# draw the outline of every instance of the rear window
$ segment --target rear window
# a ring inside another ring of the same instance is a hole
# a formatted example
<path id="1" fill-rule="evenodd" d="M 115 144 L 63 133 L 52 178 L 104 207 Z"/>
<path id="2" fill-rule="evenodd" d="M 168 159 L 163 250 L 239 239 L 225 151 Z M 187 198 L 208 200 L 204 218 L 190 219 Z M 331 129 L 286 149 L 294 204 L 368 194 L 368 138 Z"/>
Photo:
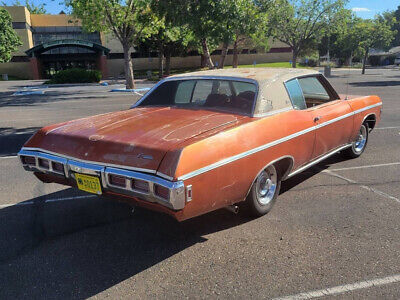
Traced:
<path id="1" fill-rule="evenodd" d="M 251 114 L 254 106 L 257 87 L 254 83 L 231 80 L 207 79 L 195 79 L 191 80 L 173 80 L 164 82 L 149 94 L 138 106 L 172 106 L 193 109 L 207 109 L 224 111 L 232 113 Z"/>

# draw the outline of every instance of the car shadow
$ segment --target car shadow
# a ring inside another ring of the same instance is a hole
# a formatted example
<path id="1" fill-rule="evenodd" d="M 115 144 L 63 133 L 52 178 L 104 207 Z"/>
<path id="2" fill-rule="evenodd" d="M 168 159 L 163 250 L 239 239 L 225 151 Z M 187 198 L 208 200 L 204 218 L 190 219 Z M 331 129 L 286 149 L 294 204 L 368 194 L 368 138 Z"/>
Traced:
<path id="1" fill-rule="evenodd" d="M 87 298 L 107 289 L 153 266 L 193 245 L 207 241 L 204 235 L 234 227 L 252 220 L 237 216 L 225 210 L 220 210 L 180 223 L 166 215 L 137 208 L 132 215 L 130 207 L 125 204 L 102 198 L 68 201 L 46 202 L 46 199 L 56 199 L 62 197 L 65 192 L 57 192 L 0 209 L 0 278 L 2 285 L 0 292 L 0 299 L 41 298 Z"/>
<path id="2" fill-rule="evenodd" d="M 64 91 L 47 91 L 43 94 L 38 94 L 22 95 L 14 96 L 12 92 L 0 92 L 0 107 L 20 107 L 35 106 L 50 103 L 66 101 L 77 100 L 82 100 L 93 101 L 97 99 L 104 99 L 108 97 L 101 93 L 97 94 L 92 92 L 89 96 L 86 91 L 70 91 L 72 92 Z"/>
<path id="3" fill-rule="evenodd" d="M 374 81 L 358 82 L 354 82 L 348 83 L 352 86 L 359 87 L 381 87 L 394 86 L 398 86 L 400 85 L 400 81 L 390 80 L 386 80 L 388 81 Z"/>
<path id="4" fill-rule="evenodd" d="M 25 143 L 36 131 L 40 129 L 40 127 L 12 128 L 14 127 L 0 127 L 0 156 L 7 156 L 16 155 Z"/>
<path id="5" fill-rule="evenodd" d="M 328 169 L 332 165 L 344 161 L 348 160 L 338 153 L 336 153 L 330 157 L 314 166 L 302 172 L 297 175 L 290 178 L 282 182 L 280 193 L 281 194 L 282 194 L 288 191 L 303 182 L 325 170 Z"/>
<path id="6" fill-rule="evenodd" d="M 209 234 L 232 228 L 254 220 L 241 214 L 235 215 L 226 210 L 219 210 L 179 223 L 167 215 L 141 209 L 136 209 L 132 215 L 130 207 L 126 204 L 110 200 L 102 197 L 69 201 L 61 201 L 66 193 L 74 193 L 72 188 L 63 191 L 52 193 L 0 209 L 0 281 L 3 287 L 0 291 L 0 299 L 31 298 L 87 298 L 95 295 L 199 243 L 205 243 Z M 282 188 L 283 193 L 318 173 L 331 163 L 328 161 L 309 171 L 298 175 L 284 182 Z M 337 157 L 329 159 L 334 163 L 339 161 Z M 58 201 L 49 201 L 49 199 L 61 199 Z"/>

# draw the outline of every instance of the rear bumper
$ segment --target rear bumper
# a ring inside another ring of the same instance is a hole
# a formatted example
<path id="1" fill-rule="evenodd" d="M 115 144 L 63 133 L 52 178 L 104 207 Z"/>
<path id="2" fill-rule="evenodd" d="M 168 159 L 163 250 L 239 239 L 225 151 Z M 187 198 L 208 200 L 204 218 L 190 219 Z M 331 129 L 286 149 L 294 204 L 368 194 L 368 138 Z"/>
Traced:
<path id="1" fill-rule="evenodd" d="M 99 177 L 101 182 L 102 188 L 105 192 L 120 194 L 137 198 L 153 203 L 157 203 L 170 209 L 176 210 L 180 210 L 185 207 L 186 199 L 185 187 L 183 181 L 171 181 L 152 175 L 135 171 L 94 163 L 90 163 L 83 161 L 38 151 L 27 150 L 22 148 L 18 155 L 25 170 L 54 176 L 75 182 L 75 173 L 80 173 Z M 125 178 L 125 186 L 120 186 L 113 184 L 110 179 L 113 175 L 121 178 Z M 157 188 L 168 189 L 168 194 L 157 195 Z M 138 190 L 133 182 L 136 181 L 141 182 L 141 185 L 146 187 Z"/>

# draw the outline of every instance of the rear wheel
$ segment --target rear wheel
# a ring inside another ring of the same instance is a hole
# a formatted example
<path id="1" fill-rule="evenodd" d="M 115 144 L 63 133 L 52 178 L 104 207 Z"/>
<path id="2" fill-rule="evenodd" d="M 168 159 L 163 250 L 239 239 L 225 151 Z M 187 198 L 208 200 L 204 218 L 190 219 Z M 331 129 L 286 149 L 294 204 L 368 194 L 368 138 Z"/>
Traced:
<path id="1" fill-rule="evenodd" d="M 360 156 L 364 151 L 366 147 L 368 140 L 368 125 L 367 123 L 363 123 L 360 129 L 355 141 L 353 141 L 352 146 L 348 148 L 342 152 L 345 157 L 350 158 L 356 158 Z"/>
<path id="2" fill-rule="evenodd" d="M 270 165 L 258 175 L 252 186 L 248 196 L 245 202 L 245 206 L 252 215 L 257 217 L 262 216 L 266 214 L 271 210 L 273 205 L 275 202 L 280 190 L 281 182 L 277 171 L 274 165 Z"/>

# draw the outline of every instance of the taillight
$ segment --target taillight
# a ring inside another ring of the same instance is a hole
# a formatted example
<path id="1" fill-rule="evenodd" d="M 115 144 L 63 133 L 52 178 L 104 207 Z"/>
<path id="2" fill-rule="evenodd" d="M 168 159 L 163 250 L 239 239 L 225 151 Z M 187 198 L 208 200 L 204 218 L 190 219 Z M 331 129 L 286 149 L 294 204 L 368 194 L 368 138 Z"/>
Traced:
<path id="1" fill-rule="evenodd" d="M 154 191 L 157 196 L 162 198 L 166 200 L 170 199 L 169 198 L 169 189 L 163 186 L 156 184 L 154 186 Z"/>
<path id="2" fill-rule="evenodd" d="M 57 172 L 64 173 L 64 165 L 61 163 L 56 162 L 52 162 L 52 166 L 53 170 Z"/>
<path id="3" fill-rule="evenodd" d="M 47 159 L 43 159 L 39 158 L 38 161 L 40 167 L 45 169 L 49 169 L 50 164 L 48 160 Z"/>
<path id="4" fill-rule="evenodd" d="M 112 185 L 124 188 L 126 188 L 126 177 L 118 175 L 109 174 L 109 181 Z"/>
<path id="5" fill-rule="evenodd" d="M 135 191 L 136 190 L 143 192 L 149 192 L 149 186 L 148 182 L 136 179 L 133 179 L 132 182 L 132 187 Z"/>
<path id="6" fill-rule="evenodd" d="M 22 163 L 28 165 L 36 165 L 36 162 L 35 157 L 29 156 L 21 156 Z"/>

